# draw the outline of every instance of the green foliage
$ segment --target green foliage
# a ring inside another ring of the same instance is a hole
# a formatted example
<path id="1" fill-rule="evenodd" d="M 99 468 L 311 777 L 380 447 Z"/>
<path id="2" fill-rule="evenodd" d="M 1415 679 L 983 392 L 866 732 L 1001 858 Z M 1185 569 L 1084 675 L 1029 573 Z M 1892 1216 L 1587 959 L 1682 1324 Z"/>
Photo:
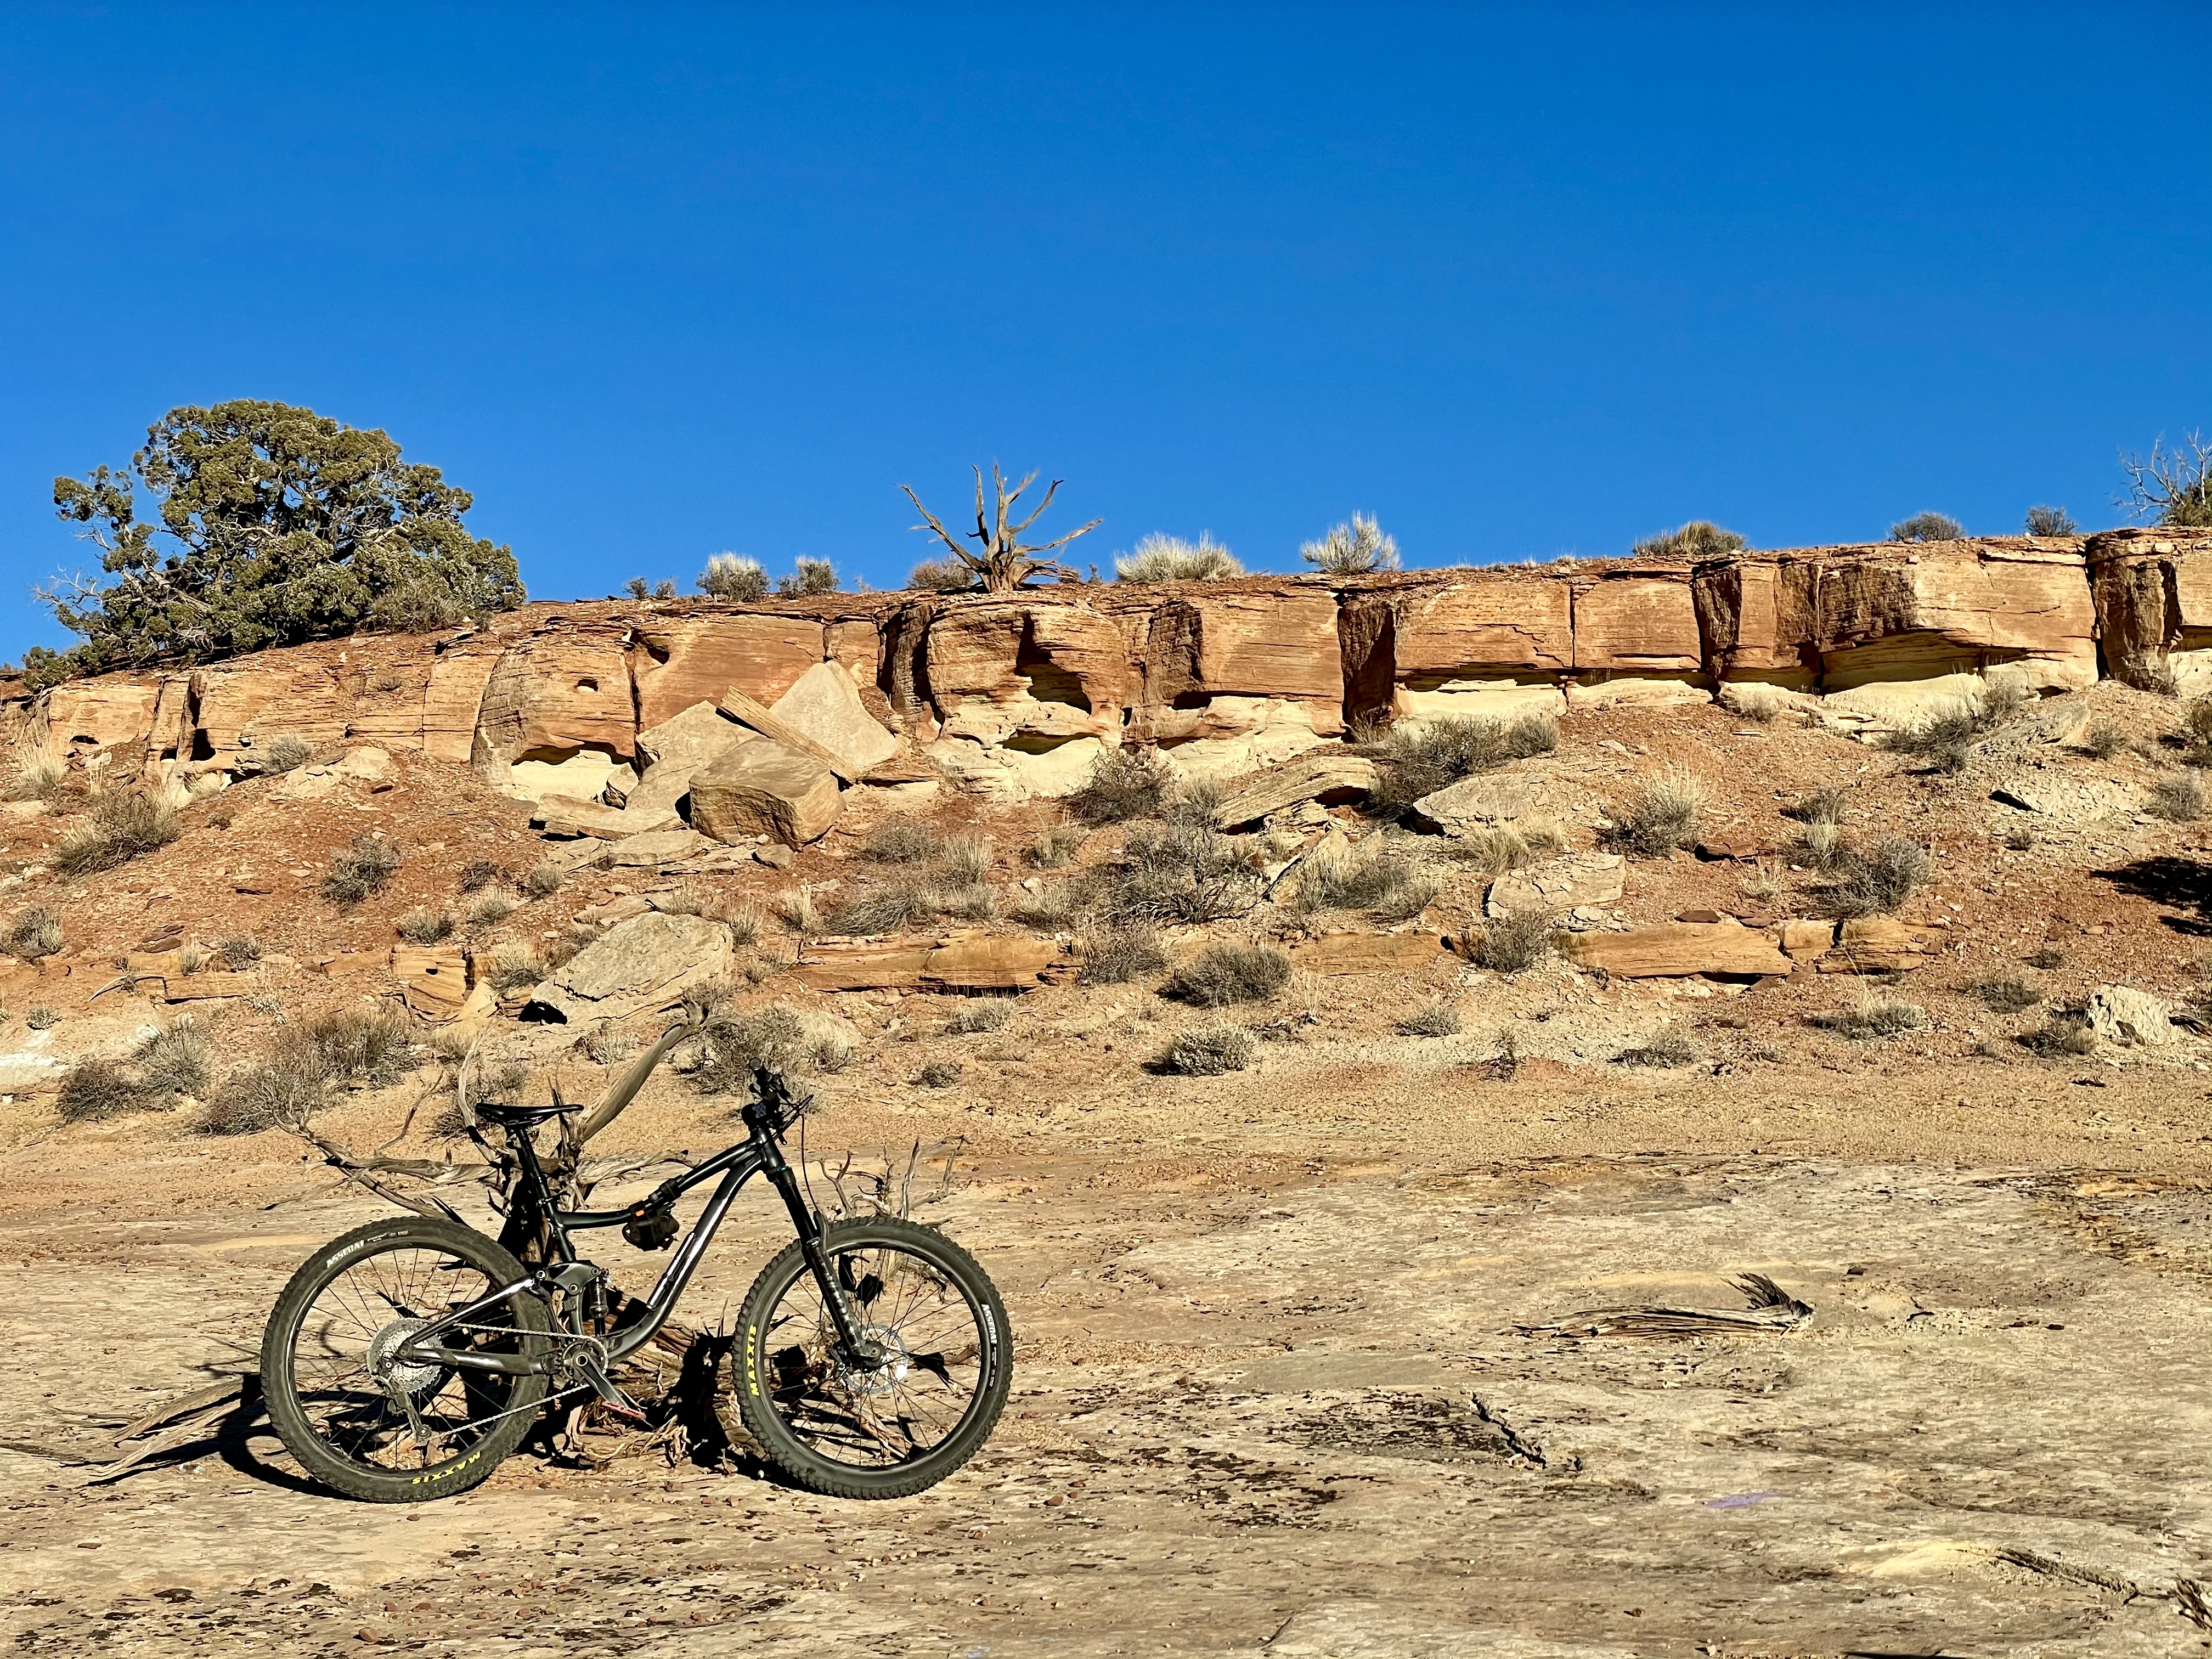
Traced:
<path id="1" fill-rule="evenodd" d="M 840 585 L 834 566 L 830 561 L 801 556 L 796 560 L 793 574 L 776 579 L 775 590 L 779 595 L 787 597 L 825 594 L 837 592 Z"/>
<path id="2" fill-rule="evenodd" d="M 1749 544 L 1744 537 L 1705 520 L 1692 520 L 1673 531 L 1662 532 L 1636 541 L 1632 549 L 1632 556 L 1642 558 L 1712 558 L 1743 550 Z"/>
<path id="3" fill-rule="evenodd" d="M 1195 544 L 1169 535 L 1155 533 L 1141 538 L 1129 554 L 1114 558 L 1116 580 L 1131 583 L 1223 580 L 1245 574 L 1243 568 L 1226 547 L 1212 541 L 1209 532 L 1203 532 Z"/>
<path id="4" fill-rule="evenodd" d="M 1930 543 L 1959 539 L 1966 535 L 1965 528 L 1959 520 L 1940 512 L 1927 511 L 1917 514 L 1891 526 L 1890 540 L 1901 543 Z"/>
<path id="5" fill-rule="evenodd" d="M 155 424 L 126 471 L 100 466 L 83 479 L 57 478 L 53 496 L 58 515 L 100 548 L 106 583 L 72 576 L 39 591 L 60 622 L 84 641 L 64 654 L 34 648 L 25 665 L 34 688 L 84 674 L 154 663 L 203 663 L 264 647 L 350 633 L 366 626 L 415 627 L 507 609 L 521 603 L 525 593 L 511 550 L 469 535 L 461 523 L 473 500 L 429 465 L 403 463 L 399 447 L 381 431 L 356 429 L 305 409 L 261 400 L 234 400 L 208 408 L 177 407 Z M 137 517 L 137 488 L 153 496 L 155 521 Z"/>
<path id="6" fill-rule="evenodd" d="M 758 560 L 732 552 L 721 552 L 710 556 L 706 569 L 696 581 L 700 590 L 714 597 L 740 601 L 756 601 L 765 598 L 769 592 L 769 579 Z M 632 584 L 632 598 L 647 598 L 641 578 Z"/>

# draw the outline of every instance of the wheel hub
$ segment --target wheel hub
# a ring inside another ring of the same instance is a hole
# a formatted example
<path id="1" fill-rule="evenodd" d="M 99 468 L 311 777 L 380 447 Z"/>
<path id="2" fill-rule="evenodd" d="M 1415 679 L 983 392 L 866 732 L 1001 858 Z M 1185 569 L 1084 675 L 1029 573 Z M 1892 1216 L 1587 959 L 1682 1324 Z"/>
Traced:
<path id="1" fill-rule="evenodd" d="M 391 1357 L 417 1333 L 428 1328 L 433 1322 L 422 1318 L 402 1318 L 382 1328 L 372 1340 L 368 1347 L 368 1362 L 372 1373 L 381 1382 L 410 1396 L 419 1393 L 440 1378 L 443 1368 L 434 1361 L 414 1360 L 395 1361 Z"/>
<path id="2" fill-rule="evenodd" d="M 872 1395 L 887 1393 L 903 1382 L 912 1367 L 911 1358 L 897 1332 L 889 1326 L 861 1327 L 859 1334 L 880 1356 L 872 1369 L 851 1368 L 843 1370 L 843 1382 L 854 1393 Z"/>

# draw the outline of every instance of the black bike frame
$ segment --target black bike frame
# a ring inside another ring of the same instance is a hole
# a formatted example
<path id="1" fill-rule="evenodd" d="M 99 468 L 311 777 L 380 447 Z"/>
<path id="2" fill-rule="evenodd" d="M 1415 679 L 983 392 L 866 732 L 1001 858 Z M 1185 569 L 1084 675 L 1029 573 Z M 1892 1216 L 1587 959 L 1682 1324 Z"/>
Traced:
<path id="1" fill-rule="evenodd" d="M 559 1261 L 572 1263 L 576 1260 L 568 1232 L 622 1225 L 648 1212 L 661 1212 L 683 1194 L 720 1175 L 720 1184 L 642 1305 L 643 1314 L 621 1328 L 603 1345 L 603 1363 L 611 1364 L 649 1343 L 670 1316 L 746 1180 L 765 1173 L 785 1204 L 846 1356 L 865 1362 L 868 1350 L 823 1243 L 821 1224 L 781 1152 L 777 1123 L 760 1103 L 747 1103 L 742 1110 L 750 1136 L 659 1188 L 642 1205 L 616 1211 L 562 1211 L 555 1207 L 526 1124 L 512 1125 L 511 1139 L 519 1160 L 516 1200 L 533 1204 L 547 1223 Z M 431 1344 L 437 1334 L 526 1292 L 548 1299 L 555 1288 L 566 1288 L 559 1267 L 550 1266 L 431 1322 L 399 1346 L 395 1357 L 512 1375 L 546 1374 L 556 1369 L 554 1359 L 456 1351 Z"/>

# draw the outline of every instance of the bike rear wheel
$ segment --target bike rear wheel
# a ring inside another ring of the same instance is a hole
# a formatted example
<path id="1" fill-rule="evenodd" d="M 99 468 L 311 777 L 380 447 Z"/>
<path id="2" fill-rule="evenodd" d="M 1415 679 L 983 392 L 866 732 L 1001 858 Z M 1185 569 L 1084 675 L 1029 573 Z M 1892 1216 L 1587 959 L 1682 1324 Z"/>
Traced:
<path id="1" fill-rule="evenodd" d="M 496 1242 L 458 1223 L 409 1217 L 369 1224 L 333 1240 L 304 1262 L 280 1296 L 264 1334 L 260 1374 L 270 1419 L 284 1443 L 310 1476 L 347 1496 L 374 1502 L 421 1502 L 459 1492 L 483 1481 L 527 1434 L 548 1388 L 548 1377 L 468 1369 L 399 1355 L 409 1336 L 527 1274 Z M 525 1291 L 440 1333 L 436 1345 L 452 1352 L 506 1356 L 542 1363 L 550 1352 L 550 1320 L 544 1302 Z"/>
<path id="2" fill-rule="evenodd" d="M 965 1250 L 932 1229 L 895 1218 L 833 1225 L 823 1240 L 840 1284 L 867 1338 L 883 1352 L 881 1363 L 865 1369 L 842 1364 L 828 1309 L 798 1243 L 787 1247 L 763 1270 L 746 1298 L 735 1353 L 733 1385 L 743 1424 L 771 1462 L 799 1486 L 827 1495 L 860 1498 L 901 1498 L 933 1486 L 964 1463 L 987 1439 L 1002 1410 L 1011 1381 L 1012 1340 L 1002 1302 L 987 1274 Z"/>

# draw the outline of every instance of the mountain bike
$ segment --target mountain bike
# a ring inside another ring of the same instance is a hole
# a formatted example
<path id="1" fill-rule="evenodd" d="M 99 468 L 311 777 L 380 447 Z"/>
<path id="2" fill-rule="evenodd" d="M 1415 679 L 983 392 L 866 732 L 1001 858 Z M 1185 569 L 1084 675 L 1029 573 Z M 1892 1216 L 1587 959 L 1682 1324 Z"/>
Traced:
<path id="1" fill-rule="evenodd" d="M 990 1435 L 1011 1385 L 1011 1335 L 1000 1296 L 975 1259 L 937 1230 L 891 1216 L 824 1224 L 781 1149 L 803 1107 L 779 1072 L 759 1067 L 741 1113 L 748 1135 L 621 1210 L 563 1209 L 562 1170 L 550 1180 L 533 1133 L 578 1108 L 478 1105 L 470 1130 L 503 1178 L 506 1221 L 497 1239 L 465 1224 L 456 1212 L 370 1222 L 329 1243 L 299 1268 L 278 1298 L 264 1334 L 260 1376 L 270 1418 L 284 1444 L 311 1477 L 343 1494 L 373 1502 L 418 1502 L 459 1493 L 481 1482 L 520 1444 L 549 1402 L 593 1394 L 618 1418 L 645 1419 L 611 1373 L 665 1323 L 745 1181 L 763 1174 L 780 1196 L 798 1236 L 757 1276 L 743 1305 L 729 1370 L 740 1419 L 769 1462 L 796 1486 L 852 1499 L 905 1497 L 934 1485 L 963 1464 Z M 615 1226 L 635 1247 L 676 1252 L 647 1297 L 629 1297 L 572 1247 L 573 1233 Z M 702 1212 L 680 1243 L 675 1201 L 719 1176 Z M 617 1112 L 680 1033 L 674 1027 L 618 1090 Z"/>

